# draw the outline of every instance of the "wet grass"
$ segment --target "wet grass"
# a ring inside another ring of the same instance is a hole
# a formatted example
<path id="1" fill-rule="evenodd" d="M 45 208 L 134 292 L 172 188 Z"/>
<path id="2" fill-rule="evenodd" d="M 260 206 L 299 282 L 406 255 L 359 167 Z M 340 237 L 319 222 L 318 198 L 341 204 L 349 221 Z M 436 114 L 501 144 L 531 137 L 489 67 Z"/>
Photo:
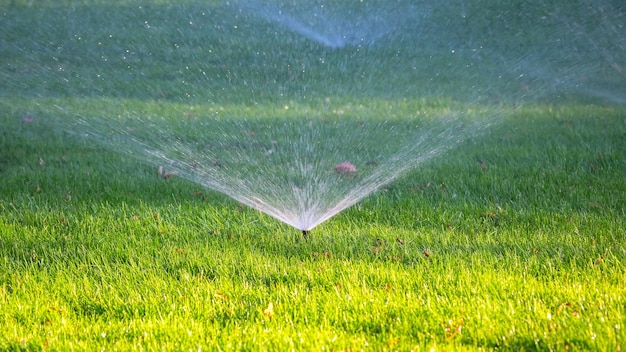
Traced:
<path id="1" fill-rule="evenodd" d="M 172 6 L 145 1 L 138 5 L 100 3 L 85 7 L 69 2 L 32 3 L 17 0 L 2 3 L 2 48 L 0 112 L 0 350 L 456 350 L 491 349 L 518 350 L 622 350 L 626 339 L 626 116 L 625 106 L 561 91 L 557 95 L 532 81 L 529 87 L 495 81 L 474 95 L 452 78 L 471 76 L 476 85 L 492 76 L 488 71 L 455 69 L 457 61 L 433 49 L 440 57 L 389 55 L 397 50 L 381 45 L 332 51 L 247 16 L 239 22 L 249 41 L 232 32 L 232 8 L 187 2 Z M 51 129 L 47 120 L 85 116 L 118 117 L 125 112 L 144 114 L 234 111 L 233 117 L 250 113 L 291 115 L 284 106 L 336 116 L 358 116 L 365 106 L 399 120 L 410 109 L 426 114 L 452 107 L 467 111 L 479 106 L 496 113 L 498 122 L 490 132 L 419 168 L 313 230 L 307 241 L 293 228 L 183 179 L 158 175 L 158 168 Z M 398 69 L 423 64 L 443 75 L 430 81 L 425 73 Z M 519 95 L 535 88 L 542 98 Z M 147 34 L 146 20 L 160 35 Z M 415 81 L 424 83 L 409 95 Z M 210 78 L 197 78 L 200 68 Z M 43 23 L 31 32 L 29 23 Z"/>

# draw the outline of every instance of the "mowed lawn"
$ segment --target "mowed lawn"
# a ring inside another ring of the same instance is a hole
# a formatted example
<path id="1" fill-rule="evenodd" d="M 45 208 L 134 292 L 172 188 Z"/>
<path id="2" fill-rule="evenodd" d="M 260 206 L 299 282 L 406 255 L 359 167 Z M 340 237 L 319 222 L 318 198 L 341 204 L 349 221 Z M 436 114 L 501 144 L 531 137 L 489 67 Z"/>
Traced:
<path id="1" fill-rule="evenodd" d="M 456 52 L 443 48 L 454 38 L 484 29 L 482 19 L 462 26 L 438 21 L 448 32 L 395 33 L 364 45 L 329 48 L 231 4 L 207 1 L 94 1 L 0 1 L 0 315 L 0 350 L 318 350 L 330 351 L 489 350 L 624 350 L 626 344 L 626 107 L 615 99 L 607 100 L 569 89 L 576 84 L 550 85 L 551 77 L 519 79 L 519 67 L 506 71 L 496 51 L 472 51 L 474 43 L 454 42 Z M 121 152 L 125 146 L 90 142 L 67 133 L 64 122 L 94 116 L 102 119 L 141 115 L 165 115 L 174 119 L 215 114 L 233 119 L 256 115 L 299 116 L 291 111 L 311 111 L 334 118 L 358 116 L 365 110 L 388 111 L 392 119 L 411 119 L 449 109 L 470 115 L 484 109 L 493 123 L 490 129 L 377 191 L 363 201 L 316 227 L 305 241 L 300 232 L 264 214 L 167 172 Z M 623 84 L 622 53 L 601 74 L 584 79 L 617 95 Z M 506 26 L 523 28 L 524 23 L 508 21 L 493 44 L 540 41 L 542 30 L 534 28 L 524 36 Z M 593 67 L 582 53 L 568 68 L 584 71 Z M 424 20 L 441 15 L 435 7 L 424 6 Z M 358 9 L 366 14 L 385 2 L 378 2 Z M 480 13 L 481 0 L 463 11 Z M 496 8 L 485 14 L 517 13 Z"/>

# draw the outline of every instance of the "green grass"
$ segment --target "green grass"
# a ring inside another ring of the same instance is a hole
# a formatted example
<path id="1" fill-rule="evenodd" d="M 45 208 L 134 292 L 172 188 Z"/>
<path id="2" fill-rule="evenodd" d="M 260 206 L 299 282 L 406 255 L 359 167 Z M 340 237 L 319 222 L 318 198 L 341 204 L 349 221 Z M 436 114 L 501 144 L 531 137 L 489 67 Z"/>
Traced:
<path id="1" fill-rule="evenodd" d="M 585 6 L 566 7 L 565 13 L 552 10 L 570 2 L 559 1 L 530 9 L 521 4 L 490 6 L 480 0 L 467 8 L 462 21 L 443 16 L 461 4 L 451 1 L 429 11 L 443 19 L 415 34 L 404 33 L 374 45 L 331 50 L 220 3 L 145 1 L 0 1 L 0 217 L 0 350 L 399 350 L 623 350 L 626 338 L 626 106 L 583 95 L 567 82 L 555 88 L 548 73 L 519 79 L 519 67 L 505 67 L 514 60 L 493 54 L 502 50 L 514 58 L 536 43 L 552 64 L 581 75 L 568 78 L 598 87 L 623 88 L 624 72 L 610 67 L 625 63 L 617 50 L 609 61 L 597 47 L 563 56 L 542 37 L 541 16 L 564 16 L 545 26 L 558 30 L 571 13 L 584 13 Z M 81 117 L 120 119 L 141 115 L 174 118 L 191 114 L 237 120 L 251 116 L 286 119 L 306 116 L 376 118 L 399 122 L 455 111 L 470 115 L 484 109 L 497 123 L 485 134 L 419 168 L 314 229 L 307 242 L 293 228 L 183 179 L 157 177 L 157 165 L 143 164 L 101 145 L 66 137 L 61 124 Z M 615 35 L 611 20 L 623 18 L 623 6 L 613 18 L 604 7 L 589 18 L 603 17 L 603 25 L 575 39 L 574 45 L 590 38 L 605 49 L 603 33 Z M 500 34 L 478 54 L 471 50 L 489 28 Z M 455 44 L 456 56 L 449 54 L 449 43 Z M 529 27 L 523 36 L 514 29 Z"/>

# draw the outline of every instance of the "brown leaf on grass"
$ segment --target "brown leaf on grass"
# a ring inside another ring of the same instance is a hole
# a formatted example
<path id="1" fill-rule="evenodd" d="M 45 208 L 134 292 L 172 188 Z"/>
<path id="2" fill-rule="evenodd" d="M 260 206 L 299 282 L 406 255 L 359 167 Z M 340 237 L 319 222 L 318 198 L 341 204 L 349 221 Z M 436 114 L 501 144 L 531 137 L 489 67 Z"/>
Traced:
<path id="1" fill-rule="evenodd" d="M 399 237 L 397 237 L 396 240 L 400 245 L 404 245 L 405 244 L 403 239 L 402 239 Z"/>
<path id="2" fill-rule="evenodd" d="M 458 335 L 461 334 L 464 318 L 464 314 L 462 314 L 460 318 L 458 320 L 454 322 L 451 320 L 448 321 L 448 326 L 444 329 L 445 331 L 446 337 L 446 341 L 450 341 L 451 340 Z"/>
<path id="3" fill-rule="evenodd" d="M 423 253 L 426 258 L 429 258 L 430 256 L 430 252 L 428 250 L 424 250 Z"/>
<path id="4" fill-rule="evenodd" d="M 269 302 L 267 308 L 266 308 L 262 311 L 264 315 L 270 319 L 272 318 L 274 314 L 274 310 L 273 303 L 271 302 Z"/>
<path id="5" fill-rule="evenodd" d="M 34 117 L 31 115 L 26 115 L 22 117 L 22 122 L 25 123 L 30 123 L 34 122 Z"/>
<path id="6" fill-rule="evenodd" d="M 497 218 L 497 214 L 493 212 L 486 212 L 482 214 L 484 216 L 482 217 L 490 218 L 494 219 Z"/>
<path id="7" fill-rule="evenodd" d="M 63 309 L 59 307 L 51 307 L 53 306 L 49 307 L 49 310 L 52 311 L 56 312 L 60 314 L 61 314 L 63 313 Z"/>
<path id="8" fill-rule="evenodd" d="M 388 344 L 389 349 L 393 350 L 396 345 L 398 344 L 399 340 L 399 338 L 397 337 L 395 338 L 390 338 Z"/>
<path id="9" fill-rule="evenodd" d="M 559 314 L 560 312 L 566 308 L 572 307 L 572 304 L 569 302 L 562 302 L 557 308 L 555 312 L 555 316 Z"/>
<path id="10" fill-rule="evenodd" d="M 483 160 L 478 160 L 478 161 L 480 164 L 482 171 L 485 172 L 488 170 L 488 167 L 485 161 Z"/>
<path id="11" fill-rule="evenodd" d="M 217 292 L 215 292 L 213 296 L 219 299 L 226 301 L 228 301 L 228 297 L 225 295 L 221 293 Z"/>
<path id="12" fill-rule="evenodd" d="M 163 166 L 159 166 L 157 170 L 157 176 L 161 177 L 165 179 L 171 179 L 174 175 L 175 177 L 175 172 L 170 171 L 166 171 Z"/>
<path id="13" fill-rule="evenodd" d="M 342 174 L 353 174 L 357 172 L 357 170 L 355 166 L 349 162 L 346 161 L 339 164 L 335 165 L 334 169 L 337 173 Z"/>
<path id="14" fill-rule="evenodd" d="M 332 255 L 330 251 L 326 251 L 322 253 L 317 252 L 313 252 L 311 255 L 315 258 L 322 258 L 329 259 Z"/>

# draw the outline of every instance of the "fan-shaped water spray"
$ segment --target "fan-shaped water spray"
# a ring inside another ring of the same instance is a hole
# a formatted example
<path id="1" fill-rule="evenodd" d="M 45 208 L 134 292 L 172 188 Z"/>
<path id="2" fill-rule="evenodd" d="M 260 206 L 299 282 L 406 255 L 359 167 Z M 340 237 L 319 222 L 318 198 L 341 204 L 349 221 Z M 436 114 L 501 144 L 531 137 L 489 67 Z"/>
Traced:
<path id="1" fill-rule="evenodd" d="M 347 45 L 371 44 L 394 31 L 409 21 L 418 21 L 427 15 L 429 7 L 423 3 L 421 7 L 416 4 L 387 2 L 381 2 L 373 4 L 361 2 L 357 4 L 326 3 L 322 1 L 300 2 L 263 1 L 235 1 L 231 5 L 250 15 L 262 18 L 268 21 L 279 25 L 292 32 L 331 48 L 341 48 Z"/>
<path id="2" fill-rule="evenodd" d="M 255 116 L 238 119 L 225 117 L 163 118 L 158 116 L 149 118 L 126 114 L 112 123 L 111 119 L 90 118 L 80 120 L 68 130 L 96 142 L 156 165 L 164 165 L 175 174 L 220 192 L 303 231 L 308 231 L 411 169 L 453 147 L 466 138 L 479 136 L 486 127 L 485 122 L 479 123 L 469 117 L 441 116 L 418 120 L 382 120 L 374 116 L 362 117 L 310 117 L 313 112 L 305 113 L 301 116 L 260 118 Z"/>

